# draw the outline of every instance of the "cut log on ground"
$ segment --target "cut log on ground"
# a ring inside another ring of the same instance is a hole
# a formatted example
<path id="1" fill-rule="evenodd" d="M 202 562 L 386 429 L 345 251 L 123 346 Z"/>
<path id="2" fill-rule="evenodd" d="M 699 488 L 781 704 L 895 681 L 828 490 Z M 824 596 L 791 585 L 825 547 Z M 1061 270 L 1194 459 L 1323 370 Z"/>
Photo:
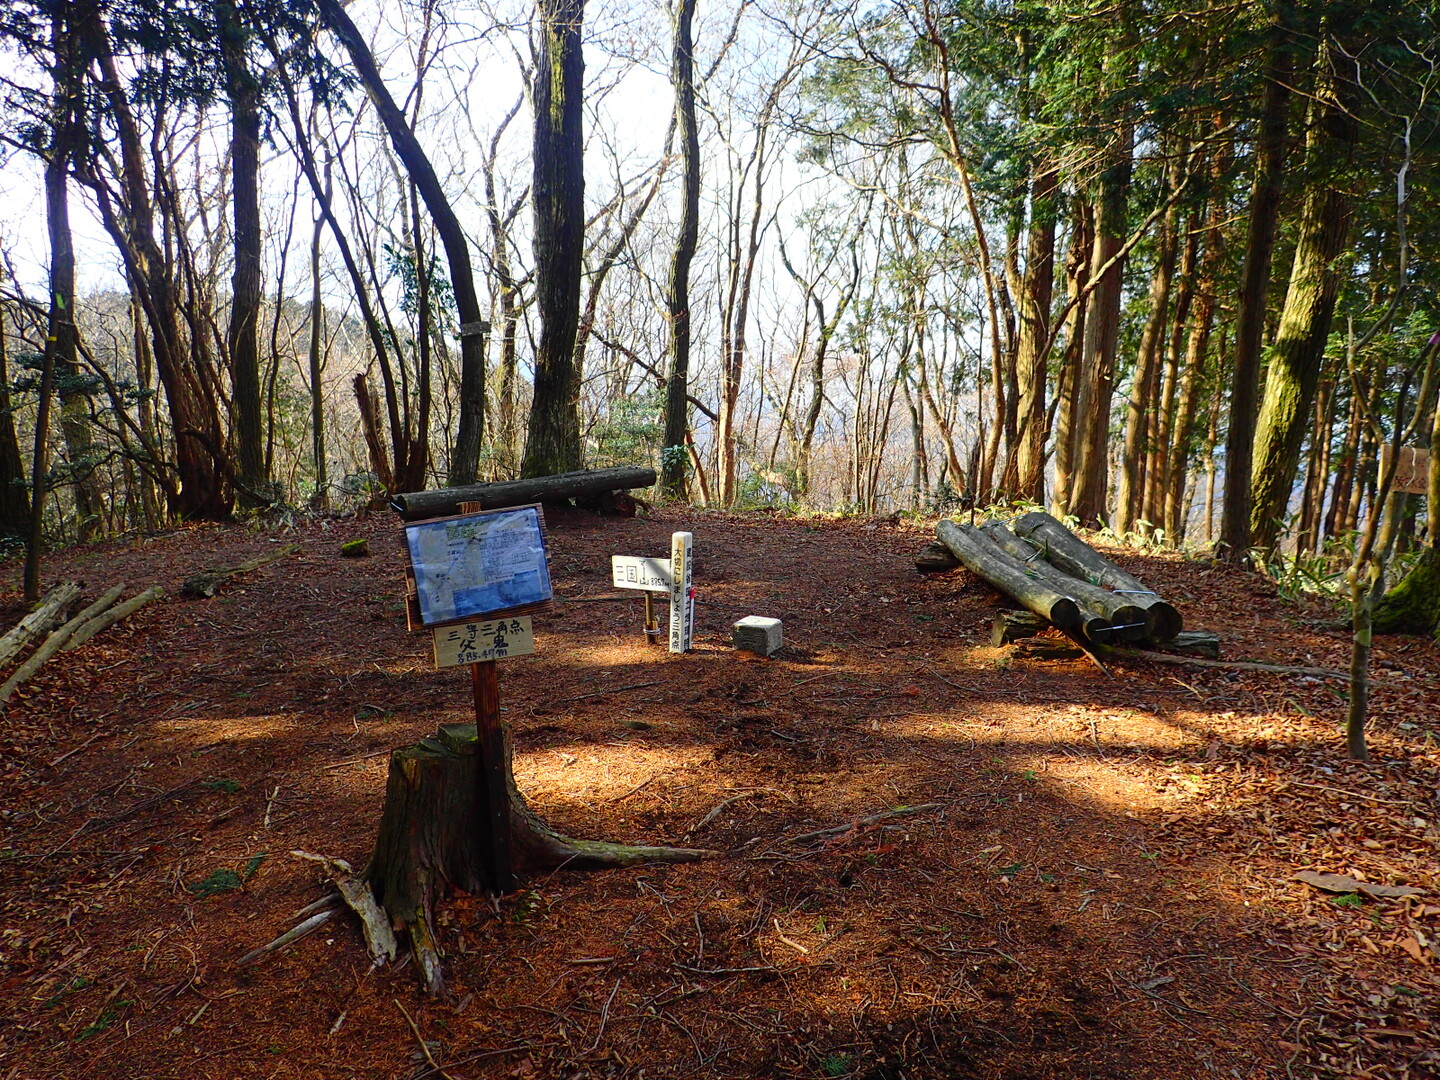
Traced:
<path id="1" fill-rule="evenodd" d="M 1021 639 L 1035 636 L 1050 628 L 1050 623 L 1034 613 L 1025 610 L 1003 609 L 994 615 L 991 638 L 992 646 L 999 647 Z"/>
<path id="2" fill-rule="evenodd" d="M 1066 632 L 1081 633 L 1082 618 L 1079 606 L 1073 598 L 1058 591 L 1045 581 L 1028 573 L 1020 563 L 1004 552 L 978 530 L 942 519 L 936 526 L 937 536 L 967 568 L 999 591 L 1011 597 L 1030 611 Z"/>
<path id="3" fill-rule="evenodd" d="M 649 487 L 656 482 L 656 471 L 647 467 L 619 467 L 607 469 L 586 470 L 514 481 L 487 483 L 403 494 L 393 497 L 391 505 L 406 522 L 458 514 L 461 502 L 478 502 L 483 510 L 495 509 L 538 502 L 553 502 Z"/>
<path id="4" fill-rule="evenodd" d="M 80 626 L 62 646 L 65 651 L 73 650 L 83 644 L 96 634 L 126 618 L 148 604 L 165 596 L 164 589 L 157 585 L 151 587 L 138 595 L 103 612 Z"/>
<path id="5" fill-rule="evenodd" d="M 1128 596 L 1111 592 L 1061 571 L 1044 559 L 1042 553 L 1030 543 L 1020 538 L 999 522 L 991 522 L 982 530 L 1003 550 L 1015 558 L 1032 573 L 1049 580 L 1054 587 L 1074 597 L 1081 606 L 1098 614 L 1102 619 L 1086 619 L 1085 629 L 1087 638 L 1096 644 L 1106 646 L 1122 642 L 1140 642 L 1150 638 L 1155 625 L 1155 617 L 1144 608 L 1133 604 Z"/>
<path id="6" fill-rule="evenodd" d="M 1163 651 L 1184 656 L 1191 656 L 1214 660 L 1220 659 L 1220 639 L 1217 633 L 1206 631 L 1183 631 L 1172 640 L 1164 644 Z"/>
<path id="7" fill-rule="evenodd" d="M 914 564 L 917 571 L 925 574 L 945 572 L 956 568 L 962 564 L 944 544 L 937 541 L 927 544 L 915 557 Z"/>
<path id="8" fill-rule="evenodd" d="M 57 653 L 76 631 L 88 621 L 107 609 L 124 590 L 123 584 L 113 587 L 79 614 L 51 633 L 44 643 L 0 686 L 0 703 L 7 702 L 13 694 L 16 688 L 33 676 L 43 664 Z"/>
<path id="9" fill-rule="evenodd" d="M 81 586 L 72 582 L 65 582 L 54 587 L 43 597 L 32 611 L 0 639 L 0 667 L 5 666 L 26 647 L 30 640 L 37 635 L 52 630 L 65 621 L 65 615 L 69 608 L 82 594 Z"/>
<path id="10" fill-rule="evenodd" d="M 1107 560 L 1048 513 L 1038 511 L 1023 515 L 1011 524 L 1015 534 L 1031 541 L 1042 551 L 1049 562 L 1066 573 L 1125 596 L 1133 604 L 1151 611 L 1155 617 L 1154 640 L 1161 642 L 1173 639 L 1183 628 L 1183 620 L 1178 610 L 1150 589 L 1141 581 Z"/>
<path id="11" fill-rule="evenodd" d="M 428 993 L 442 994 L 444 986 L 435 934 L 433 904 L 447 886 L 473 892 L 492 889 L 484 861 L 482 832 L 486 829 L 480 774 L 483 764 L 475 724 L 443 724 L 437 735 L 392 753 L 385 804 L 372 856 L 364 877 L 395 928 L 406 932 Z M 514 784 L 508 736 L 503 741 L 503 767 L 510 798 L 511 852 L 516 869 L 547 872 L 561 867 L 580 870 L 631 866 L 649 862 L 687 862 L 719 854 L 703 849 L 635 846 L 571 839 L 550 828 L 531 810 Z"/>
<path id="12" fill-rule="evenodd" d="M 300 550 L 300 544 L 287 544 L 270 553 L 254 558 L 231 568 L 212 568 L 193 575 L 184 582 L 181 589 L 182 595 L 199 598 L 209 598 L 214 596 L 222 583 L 231 577 L 252 571 L 279 560 Z"/>
<path id="13" fill-rule="evenodd" d="M 1071 641 L 1049 637 L 1028 637 L 1015 640 L 1011 646 L 1011 655 L 1015 658 L 1048 660 L 1079 659 L 1086 655 L 1084 650 Z"/>

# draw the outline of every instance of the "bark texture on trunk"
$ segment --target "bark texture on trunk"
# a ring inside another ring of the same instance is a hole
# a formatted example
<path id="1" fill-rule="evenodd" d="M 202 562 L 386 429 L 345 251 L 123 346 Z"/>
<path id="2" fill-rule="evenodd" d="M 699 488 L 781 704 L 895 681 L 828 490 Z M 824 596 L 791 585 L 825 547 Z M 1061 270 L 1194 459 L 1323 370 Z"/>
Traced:
<path id="1" fill-rule="evenodd" d="M 1266 305 L 1281 194 L 1291 78 L 1288 33 L 1278 20 L 1272 31 L 1266 70 L 1262 113 L 1257 143 L 1238 307 L 1236 338 L 1231 381 L 1230 420 L 1226 446 L 1224 492 L 1219 549 L 1222 558 L 1245 561 L 1251 548 L 1250 484 Z"/>
<path id="2" fill-rule="evenodd" d="M 538 4 L 540 49 L 535 71 L 534 100 L 533 188 L 536 301 L 541 321 L 526 446 L 521 475 L 535 477 L 580 468 L 582 457 L 578 412 L 579 389 L 574 355 L 579 321 L 584 232 L 582 0 L 543 0 Z"/>
<path id="3" fill-rule="evenodd" d="M 1273 547 L 1285 522 L 1299 458 L 1323 364 L 1340 277 L 1336 262 L 1349 236 L 1352 202 L 1335 175 L 1350 155 L 1357 134 L 1356 123 L 1342 104 L 1327 49 L 1319 57 L 1311 127 L 1307 140 L 1307 160 L 1316 175 L 1303 203 L 1287 294 L 1271 354 L 1264 395 L 1257 421 L 1250 479 L 1250 543 L 1265 550 Z"/>
<path id="4" fill-rule="evenodd" d="M 216 9 L 220 29 L 222 58 L 231 116 L 232 245 L 234 261 L 230 318 L 226 336 L 231 372 L 233 441 L 242 505 L 255 505 L 253 494 L 265 491 L 266 481 L 258 331 L 261 305 L 261 258 L 262 236 L 259 197 L 260 159 L 260 88 L 246 61 L 246 30 L 232 0 L 221 0 Z"/>
<path id="5" fill-rule="evenodd" d="M 692 29 L 695 0 L 680 0 L 677 11 L 671 77 L 675 92 L 675 114 L 680 137 L 682 168 L 681 220 L 671 264 L 667 293 L 668 316 L 670 323 L 669 364 L 665 388 L 661 472 L 661 491 L 668 498 L 682 498 L 685 493 L 686 458 L 683 449 L 688 428 L 688 387 L 691 332 L 689 289 L 690 271 L 698 241 L 700 165 L 694 77 Z"/>

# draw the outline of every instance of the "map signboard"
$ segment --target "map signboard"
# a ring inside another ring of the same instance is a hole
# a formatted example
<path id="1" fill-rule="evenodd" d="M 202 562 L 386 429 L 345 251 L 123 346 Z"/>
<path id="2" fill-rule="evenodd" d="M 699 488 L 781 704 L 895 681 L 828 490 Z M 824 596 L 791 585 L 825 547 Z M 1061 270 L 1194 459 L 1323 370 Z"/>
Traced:
<path id="1" fill-rule="evenodd" d="M 526 506 L 408 524 L 404 532 L 414 580 L 419 626 L 428 627 L 459 622 L 471 622 L 520 609 L 530 609 L 553 599 L 544 535 L 538 507 Z"/>

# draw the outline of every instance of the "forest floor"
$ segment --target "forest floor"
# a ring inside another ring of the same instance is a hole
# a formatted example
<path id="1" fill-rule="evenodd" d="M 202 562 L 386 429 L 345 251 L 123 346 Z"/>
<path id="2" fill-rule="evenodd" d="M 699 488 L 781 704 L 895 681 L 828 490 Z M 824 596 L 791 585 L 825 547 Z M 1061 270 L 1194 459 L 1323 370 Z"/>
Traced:
<path id="1" fill-rule="evenodd" d="M 572 836 L 711 847 L 724 853 L 703 863 L 533 877 L 507 897 L 453 896 L 439 911 L 450 998 L 426 1000 L 411 964 L 372 969 L 348 912 L 271 959 L 237 971 L 236 958 L 289 928 L 326 885 L 298 850 L 365 862 L 377 827 L 390 751 L 471 715 L 464 669 L 434 669 L 427 636 L 404 631 L 399 523 L 384 515 L 306 522 L 295 528 L 206 527 L 70 550 L 46 559 L 46 579 L 166 586 L 170 597 L 46 666 L 9 704 L 0 737 L 0 1079 L 167 1078 L 797 1077 L 942 1078 L 1434 1077 L 1440 1074 L 1437 961 L 1440 944 L 1440 649 L 1418 638 L 1383 638 L 1374 652 L 1373 763 L 1345 760 L 1341 679 L 1117 662 L 1108 676 L 1086 662 L 1014 660 L 988 643 L 998 596 L 963 570 L 922 578 L 911 564 L 929 529 L 910 524 L 669 511 L 630 520 L 551 512 L 548 529 L 558 604 L 536 619 L 537 655 L 501 662 L 500 683 L 521 787 L 538 813 Z M 1171 555 L 1115 551 L 1116 560 L 1179 603 L 1190 627 L 1218 630 L 1225 658 L 1344 669 L 1348 636 L 1321 626 L 1333 611 L 1283 600 L 1264 578 Z M 640 594 L 609 602 L 611 554 L 665 555 L 673 529 L 694 531 L 698 624 L 695 652 L 679 657 L 643 641 Z M 301 552 L 228 583 L 209 601 L 179 598 L 184 577 L 295 541 Z M 788 648 L 769 662 L 730 649 L 729 624 L 746 613 L 782 617 Z M 1292 877 L 1303 869 L 1419 887 L 1429 895 L 1398 900 L 1323 894 Z M 807 839 L 806 834 L 922 803 L 932 808 Z M 6 564 L 4 621 L 19 619 L 18 566 Z M 369 537 L 371 558 L 340 559 L 341 541 Z"/>

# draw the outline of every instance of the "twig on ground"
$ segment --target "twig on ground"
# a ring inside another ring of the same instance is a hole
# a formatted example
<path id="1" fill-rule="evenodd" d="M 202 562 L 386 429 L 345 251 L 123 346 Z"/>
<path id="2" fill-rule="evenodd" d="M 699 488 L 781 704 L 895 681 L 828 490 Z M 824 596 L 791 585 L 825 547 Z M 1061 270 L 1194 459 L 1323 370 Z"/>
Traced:
<path id="1" fill-rule="evenodd" d="M 243 955 L 236 963 L 236 967 L 244 967 L 293 943 L 310 934 L 332 918 L 337 912 L 339 908 L 331 908 L 312 916 L 270 942 Z"/>
<path id="2" fill-rule="evenodd" d="M 426 1060 L 430 1065 L 433 1071 L 447 1080 L 453 1080 L 438 1064 L 432 1054 L 426 1041 L 423 1037 L 414 1020 L 397 999 L 392 999 L 406 1020 Z"/>
<path id="3" fill-rule="evenodd" d="M 789 844 L 803 843 L 841 834 L 896 817 L 911 815 L 932 810 L 943 809 L 946 804 L 938 803 L 928 803 L 912 806 L 903 806 L 858 819 L 851 823 L 814 831 L 780 841 Z"/>
<path id="4" fill-rule="evenodd" d="M 565 703 L 634 690 L 651 687 L 659 685 L 659 680 L 633 684 L 601 690 L 566 698 L 560 699 L 560 703 Z"/>

